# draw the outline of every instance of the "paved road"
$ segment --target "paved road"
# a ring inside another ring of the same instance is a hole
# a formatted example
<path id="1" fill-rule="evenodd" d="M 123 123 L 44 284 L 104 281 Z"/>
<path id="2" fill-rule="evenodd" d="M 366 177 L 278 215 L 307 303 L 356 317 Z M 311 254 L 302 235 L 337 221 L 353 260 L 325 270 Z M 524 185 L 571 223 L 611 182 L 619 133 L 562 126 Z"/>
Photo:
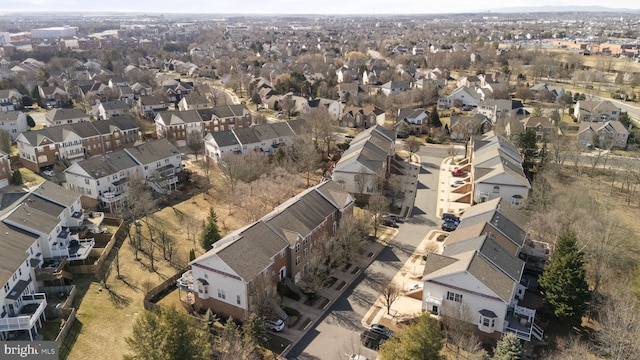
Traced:
<path id="1" fill-rule="evenodd" d="M 333 304 L 321 319 L 288 353 L 288 359 L 322 360 L 347 359 L 347 354 L 359 353 L 373 360 L 377 357 L 375 352 L 362 346 L 359 340 L 359 334 L 363 331 L 362 320 L 379 295 L 379 289 L 385 286 L 399 270 L 430 230 L 438 227 L 439 221 L 436 212 L 436 205 L 438 186 L 438 173 L 441 162 L 448 154 L 449 147 L 428 145 L 421 147 L 417 154 L 421 157 L 422 166 L 418 179 L 418 188 L 412 216 L 406 223 L 400 225 L 399 231 L 390 247 L 385 248 L 374 261 Z"/>

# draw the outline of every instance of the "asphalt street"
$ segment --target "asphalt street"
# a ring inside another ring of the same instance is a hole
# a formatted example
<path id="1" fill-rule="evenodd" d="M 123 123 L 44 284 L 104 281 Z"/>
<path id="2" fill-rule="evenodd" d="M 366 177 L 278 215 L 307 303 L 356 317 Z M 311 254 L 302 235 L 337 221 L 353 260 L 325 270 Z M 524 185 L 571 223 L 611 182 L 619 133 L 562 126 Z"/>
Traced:
<path id="1" fill-rule="evenodd" d="M 287 359 L 323 360 L 348 359 L 349 354 L 358 353 L 374 360 L 377 356 L 375 352 L 362 346 L 359 339 L 360 333 L 365 329 L 362 324 L 363 318 L 378 297 L 382 288 L 388 284 L 430 230 L 438 228 L 439 222 L 436 212 L 436 205 L 438 186 L 438 172 L 442 160 L 448 156 L 449 146 L 427 145 L 421 147 L 417 154 L 420 156 L 422 165 L 418 180 L 415 205 L 410 219 L 399 226 L 399 231 L 392 243 L 381 252 L 376 259 L 336 301 L 321 318 L 287 354 Z"/>

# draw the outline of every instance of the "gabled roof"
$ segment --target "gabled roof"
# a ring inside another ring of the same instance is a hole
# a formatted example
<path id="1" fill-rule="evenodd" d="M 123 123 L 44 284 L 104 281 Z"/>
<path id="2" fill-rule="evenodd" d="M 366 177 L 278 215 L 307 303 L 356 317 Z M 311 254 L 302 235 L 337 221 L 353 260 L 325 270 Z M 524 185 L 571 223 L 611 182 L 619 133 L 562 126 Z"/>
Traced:
<path id="1" fill-rule="evenodd" d="M 539 125 L 543 128 L 551 128 L 551 129 L 555 128 L 555 126 L 550 118 L 546 117 L 538 117 L 530 116 L 521 120 L 520 121 L 525 129 L 530 128 L 537 128 Z"/>
<path id="2" fill-rule="evenodd" d="M 218 118 L 222 119 L 223 118 L 242 117 L 245 113 L 249 111 L 245 104 L 240 104 L 238 105 L 231 105 L 219 106 L 211 108 L 211 112 Z"/>
<path id="3" fill-rule="evenodd" d="M 142 165 L 150 164 L 158 161 L 178 155 L 180 155 L 178 149 L 165 138 L 149 142 L 129 148 L 124 149 L 135 161 Z"/>
<path id="4" fill-rule="evenodd" d="M 260 140 L 254 130 L 250 127 L 246 128 L 241 128 L 233 129 L 233 131 L 237 138 L 240 143 L 240 144 L 244 145 L 253 144 L 260 142 Z"/>
<path id="5" fill-rule="evenodd" d="M 69 207 L 73 205 L 80 197 L 80 195 L 73 191 L 69 190 L 50 181 L 46 181 L 37 186 L 34 190 L 33 188 L 32 194 L 56 203 L 62 206 Z"/>
<path id="6" fill-rule="evenodd" d="M 601 122 L 581 122 L 579 128 L 578 135 L 586 131 L 592 131 L 593 133 L 597 133 L 603 130 L 607 130 L 612 133 L 621 134 L 629 134 L 629 132 L 623 124 L 616 120 L 617 121 L 608 121 L 600 123 Z"/>
<path id="7" fill-rule="evenodd" d="M 277 206 L 274 210 L 259 220 L 226 236 L 215 244 L 213 248 L 189 264 L 196 266 L 212 257 L 217 256 L 232 270 L 240 276 L 244 281 L 249 282 L 271 265 L 275 256 L 279 256 L 280 252 L 293 245 L 298 239 L 298 235 L 307 236 L 327 219 L 326 218 L 338 209 L 342 209 L 353 202 L 353 198 L 341 188 L 339 184 L 328 181 L 315 186 Z M 336 206 L 335 200 L 344 204 Z"/>
<path id="8" fill-rule="evenodd" d="M 213 132 L 206 135 L 205 141 L 209 141 L 213 140 L 220 147 L 227 147 L 237 145 L 239 145 L 238 139 L 236 137 L 233 131 L 221 131 L 219 132 Z"/>
<path id="9" fill-rule="evenodd" d="M 66 171 L 72 172 L 73 166 L 77 166 L 84 170 L 89 176 L 96 180 L 106 176 L 116 174 L 122 171 L 136 167 L 138 165 L 134 160 L 129 153 L 123 150 L 119 150 L 100 156 L 93 157 L 77 162 L 68 169 Z"/>
<path id="10" fill-rule="evenodd" d="M 0 222 L 0 247 L 3 249 L 0 252 L 0 285 L 6 284 L 10 279 L 14 273 L 30 256 L 28 249 L 38 240 L 38 235 L 28 232 L 7 224 Z"/>
<path id="11" fill-rule="evenodd" d="M 90 115 L 87 114 L 81 110 L 76 108 L 66 109 L 61 109 L 53 109 L 49 111 L 45 114 L 46 119 L 52 121 L 59 121 L 71 119 L 85 118 L 89 118 Z"/>

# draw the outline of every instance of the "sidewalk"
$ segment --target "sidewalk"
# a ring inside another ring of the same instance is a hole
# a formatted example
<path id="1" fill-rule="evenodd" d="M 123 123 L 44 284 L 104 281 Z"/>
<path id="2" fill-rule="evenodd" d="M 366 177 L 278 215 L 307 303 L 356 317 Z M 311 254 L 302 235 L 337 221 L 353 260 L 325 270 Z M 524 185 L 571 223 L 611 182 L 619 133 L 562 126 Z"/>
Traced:
<path id="1" fill-rule="evenodd" d="M 430 252 L 442 253 L 443 247 L 442 235 L 449 234 L 440 230 L 430 230 L 400 270 L 390 282 L 400 289 L 401 294 L 392 304 L 388 314 L 382 294 L 362 319 L 363 326 L 369 328 L 371 324 L 380 323 L 396 330 L 398 324 L 410 319 L 422 313 L 422 287 L 409 291 L 409 287 L 416 285 L 421 286 L 425 263 L 422 257 Z M 472 204 L 454 201 L 463 196 L 467 189 L 462 189 L 463 193 L 453 192 L 450 183 L 453 179 L 462 179 L 451 176 L 451 170 L 464 166 L 452 161 L 452 157 L 448 157 L 443 160 L 440 166 L 438 185 L 438 192 L 436 208 L 439 217 L 445 212 L 454 212 L 460 214 Z M 456 157 L 456 160 L 460 161 L 462 157 Z M 420 160 L 417 158 L 418 165 Z"/>

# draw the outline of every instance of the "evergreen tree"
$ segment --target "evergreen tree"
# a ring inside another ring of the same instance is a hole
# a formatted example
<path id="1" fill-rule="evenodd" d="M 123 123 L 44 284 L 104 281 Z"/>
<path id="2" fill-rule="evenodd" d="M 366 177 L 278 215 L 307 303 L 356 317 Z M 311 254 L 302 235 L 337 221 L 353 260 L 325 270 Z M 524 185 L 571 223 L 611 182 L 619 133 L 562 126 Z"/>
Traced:
<path id="1" fill-rule="evenodd" d="M 146 311 L 139 316 L 134 325 L 132 335 L 125 340 L 133 354 L 126 358 L 140 360 L 171 360 L 175 359 L 188 360 L 201 360 L 210 359 L 211 348 L 209 341 L 209 331 L 203 323 L 194 321 L 190 316 L 173 308 L 169 308 L 159 312 Z"/>
<path id="2" fill-rule="evenodd" d="M 509 333 L 504 335 L 501 340 L 497 343 L 496 348 L 494 355 L 491 359 L 498 360 L 519 360 L 524 358 L 524 353 L 520 341 L 515 334 Z"/>
<path id="3" fill-rule="evenodd" d="M 210 208 L 209 214 L 207 220 L 207 221 L 201 234 L 201 245 L 205 251 L 209 251 L 214 243 L 221 239 L 221 237 L 217 223 L 217 216 L 213 208 Z"/>
<path id="4" fill-rule="evenodd" d="M 22 185 L 23 183 L 23 179 L 20 171 L 18 170 L 20 169 L 15 169 L 13 172 L 12 177 L 12 181 L 11 179 L 12 184 L 17 185 Z"/>
<path id="5" fill-rule="evenodd" d="M 526 132 L 520 134 L 518 140 L 517 144 L 524 156 L 524 161 L 531 161 L 535 155 L 538 149 L 537 144 L 537 139 L 535 130 L 533 128 L 529 128 Z"/>
<path id="6" fill-rule="evenodd" d="M 31 128 L 35 127 L 36 125 L 35 121 L 34 120 L 31 115 L 27 115 L 26 118 L 28 127 Z"/>
<path id="7" fill-rule="evenodd" d="M 39 92 L 39 88 L 36 86 L 34 86 L 32 91 L 31 94 L 31 98 L 33 99 L 33 103 L 37 104 L 42 107 L 40 94 Z"/>
<path id="8" fill-rule="evenodd" d="M 629 117 L 628 112 L 622 111 L 619 116 L 618 121 L 628 128 L 632 123 L 630 116 Z"/>
<path id="9" fill-rule="evenodd" d="M 438 128 L 442 127 L 442 125 L 436 106 L 433 106 L 428 118 L 428 126 L 431 128 Z"/>
<path id="10" fill-rule="evenodd" d="M 397 359 L 410 360 L 420 360 L 424 359 L 437 360 L 445 359 L 446 357 L 440 354 L 445 342 L 441 333 L 440 323 L 424 312 L 420 317 L 416 318 L 411 324 L 397 333 L 386 341 L 379 349 L 379 355 L 382 360 L 393 360 Z"/>
<path id="11" fill-rule="evenodd" d="M 545 291 L 547 304 L 551 313 L 558 319 L 579 322 L 586 309 L 586 303 L 589 299 L 589 290 L 586 278 L 586 267 L 583 260 L 583 254 L 578 251 L 576 238 L 575 234 L 568 232 L 560 236 L 553 253 L 550 262 L 546 265 L 539 282 Z"/>
<path id="12" fill-rule="evenodd" d="M 190 262 L 196 259 L 195 251 L 194 249 L 190 249 L 189 254 L 189 262 Z"/>

